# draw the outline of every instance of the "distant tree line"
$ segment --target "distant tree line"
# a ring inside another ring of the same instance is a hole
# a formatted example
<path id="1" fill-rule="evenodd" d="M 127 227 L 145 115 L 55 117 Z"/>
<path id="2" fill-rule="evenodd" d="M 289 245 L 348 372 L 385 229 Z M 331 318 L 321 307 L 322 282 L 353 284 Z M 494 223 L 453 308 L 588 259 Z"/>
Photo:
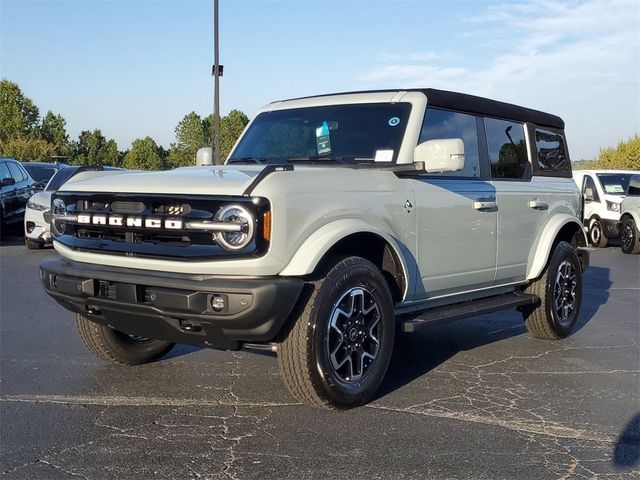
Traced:
<path id="1" fill-rule="evenodd" d="M 616 147 L 600 148 L 597 160 L 573 162 L 573 169 L 616 169 L 635 170 L 640 171 L 640 137 L 637 133 L 626 141 L 620 141 Z"/>
<path id="2" fill-rule="evenodd" d="M 99 129 L 82 131 L 76 140 L 71 140 L 66 131 L 66 120 L 61 115 L 48 111 L 41 119 L 39 110 L 32 100 L 25 96 L 16 83 L 3 79 L 0 83 L 0 156 L 12 157 L 22 161 L 50 161 L 55 157 L 66 157 L 65 162 L 76 165 L 104 165 L 119 166 L 129 169 L 160 170 L 195 164 L 195 155 L 198 148 L 212 144 L 212 115 L 203 118 L 194 112 L 186 114 L 175 128 L 176 142 L 171 144 L 167 150 L 150 137 L 140 138 L 133 141 L 130 149 L 121 152 L 115 140 L 106 138 Z M 228 115 L 221 117 L 220 136 L 220 159 L 226 158 L 233 145 L 249 121 L 248 117 L 240 110 L 232 110 Z"/>

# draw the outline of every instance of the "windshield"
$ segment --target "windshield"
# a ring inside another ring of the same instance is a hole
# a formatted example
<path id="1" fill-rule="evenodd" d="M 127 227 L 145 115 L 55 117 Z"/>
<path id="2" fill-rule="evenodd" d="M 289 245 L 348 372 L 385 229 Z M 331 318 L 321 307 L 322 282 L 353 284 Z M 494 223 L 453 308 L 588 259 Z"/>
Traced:
<path id="1" fill-rule="evenodd" d="M 45 191 L 57 191 L 78 169 L 78 167 L 66 167 L 68 168 L 63 168 L 57 171 L 55 175 L 50 179 L 49 183 L 45 186 Z"/>
<path id="2" fill-rule="evenodd" d="M 632 175 L 628 174 L 596 174 L 602 186 L 605 193 L 615 195 L 625 195 L 629 184 L 630 179 Z"/>
<path id="3" fill-rule="evenodd" d="M 56 173 L 56 168 L 47 166 L 35 165 L 23 164 L 24 168 L 26 169 L 29 174 L 35 181 L 45 183 Z"/>
<path id="4" fill-rule="evenodd" d="M 262 113 L 255 119 L 229 159 L 227 163 L 250 162 L 280 163 L 294 161 L 307 162 L 331 160 L 339 163 L 352 164 L 374 162 L 395 162 L 399 151 L 411 108 L 410 103 L 401 103 L 393 104 L 360 104 L 325 106 L 272 111 Z"/>

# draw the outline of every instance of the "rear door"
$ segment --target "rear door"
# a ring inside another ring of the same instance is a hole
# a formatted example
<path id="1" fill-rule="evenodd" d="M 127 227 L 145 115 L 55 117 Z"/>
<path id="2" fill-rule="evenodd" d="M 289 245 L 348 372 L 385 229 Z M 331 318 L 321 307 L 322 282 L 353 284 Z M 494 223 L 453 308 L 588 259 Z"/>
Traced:
<path id="1" fill-rule="evenodd" d="M 17 192 L 19 186 L 15 184 L 3 186 L 1 191 L 2 197 L 2 201 L 3 215 L 6 222 L 10 222 L 14 219 L 16 214 L 19 209 L 19 204 Z M 0 165 L 0 175 L 2 179 L 7 178 L 14 178 L 8 166 L 12 162 L 2 162 Z"/>
<path id="2" fill-rule="evenodd" d="M 422 281 L 417 283 L 416 300 L 462 292 L 491 285 L 495 277 L 497 212 L 495 208 L 495 189 L 483 174 L 480 159 L 478 132 L 479 118 L 473 115 L 428 107 L 419 142 L 438 139 L 460 138 L 464 141 L 465 157 L 464 169 L 458 172 L 449 172 L 442 174 L 421 174 L 409 179 L 415 194 L 417 231 L 419 276 Z"/>
<path id="3" fill-rule="evenodd" d="M 528 258 L 538 234 L 542 230 L 548 219 L 548 202 L 543 198 L 544 190 L 541 184 L 532 174 L 532 165 L 529 158 L 529 151 L 523 123 L 492 118 L 484 118 L 484 127 L 491 172 L 491 181 L 496 191 L 498 213 L 496 285 L 522 281 L 526 278 Z"/>
<path id="4" fill-rule="evenodd" d="M 16 162 L 11 161 L 6 163 L 10 172 L 15 181 L 15 186 L 12 211 L 17 215 L 22 216 L 26 207 L 27 202 L 31 192 L 30 187 L 29 177 L 25 170 Z"/>

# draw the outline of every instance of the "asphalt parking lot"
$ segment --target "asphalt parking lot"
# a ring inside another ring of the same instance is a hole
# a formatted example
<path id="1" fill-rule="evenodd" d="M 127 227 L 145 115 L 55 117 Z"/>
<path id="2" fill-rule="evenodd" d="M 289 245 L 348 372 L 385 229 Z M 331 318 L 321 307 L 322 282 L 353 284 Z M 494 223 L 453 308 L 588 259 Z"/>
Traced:
<path id="1" fill-rule="evenodd" d="M 131 368 L 103 364 L 88 353 L 81 344 L 69 313 L 46 296 L 38 283 L 39 261 L 56 253 L 51 250 L 28 252 L 18 237 L 0 244 L 0 344 L 1 472 L 8 479 L 102 479 L 159 478 L 264 479 L 338 478 L 361 479 L 450 478 L 497 479 L 636 478 L 640 477 L 640 256 L 624 256 L 616 246 L 592 252 L 592 266 L 585 277 L 584 303 L 578 332 L 560 343 L 529 339 L 519 314 L 510 311 L 425 329 L 398 339 L 392 364 L 379 396 L 371 405 L 346 412 L 332 413 L 311 409 L 293 401 L 280 380 L 274 355 L 261 352 L 223 352 L 178 345 L 167 358 L 152 364 Z"/>

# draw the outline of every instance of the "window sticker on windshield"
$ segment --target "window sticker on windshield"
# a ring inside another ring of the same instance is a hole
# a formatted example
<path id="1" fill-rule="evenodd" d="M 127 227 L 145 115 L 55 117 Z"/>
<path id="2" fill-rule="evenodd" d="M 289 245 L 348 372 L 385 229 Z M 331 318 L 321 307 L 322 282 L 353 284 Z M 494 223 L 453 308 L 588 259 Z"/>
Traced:
<path id="1" fill-rule="evenodd" d="M 604 186 L 606 194 L 607 193 L 624 193 L 624 189 L 623 189 L 622 185 L 612 184 L 605 184 Z"/>
<path id="2" fill-rule="evenodd" d="M 391 162 L 393 159 L 394 150 L 377 150 L 375 156 L 375 162 Z"/>
<path id="3" fill-rule="evenodd" d="M 392 127 L 394 127 L 400 124 L 400 118 L 396 116 L 392 117 L 388 120 L 388 125 Z"/>
<path id="4" fill-rule="evenodd" d="M 324 121 L 320 127 L 316 128 L 316 137 L 317 151 L 318 155 L 323 155 L 331 153 L 330 133 L 329 128 L 327 121 Z"/>

